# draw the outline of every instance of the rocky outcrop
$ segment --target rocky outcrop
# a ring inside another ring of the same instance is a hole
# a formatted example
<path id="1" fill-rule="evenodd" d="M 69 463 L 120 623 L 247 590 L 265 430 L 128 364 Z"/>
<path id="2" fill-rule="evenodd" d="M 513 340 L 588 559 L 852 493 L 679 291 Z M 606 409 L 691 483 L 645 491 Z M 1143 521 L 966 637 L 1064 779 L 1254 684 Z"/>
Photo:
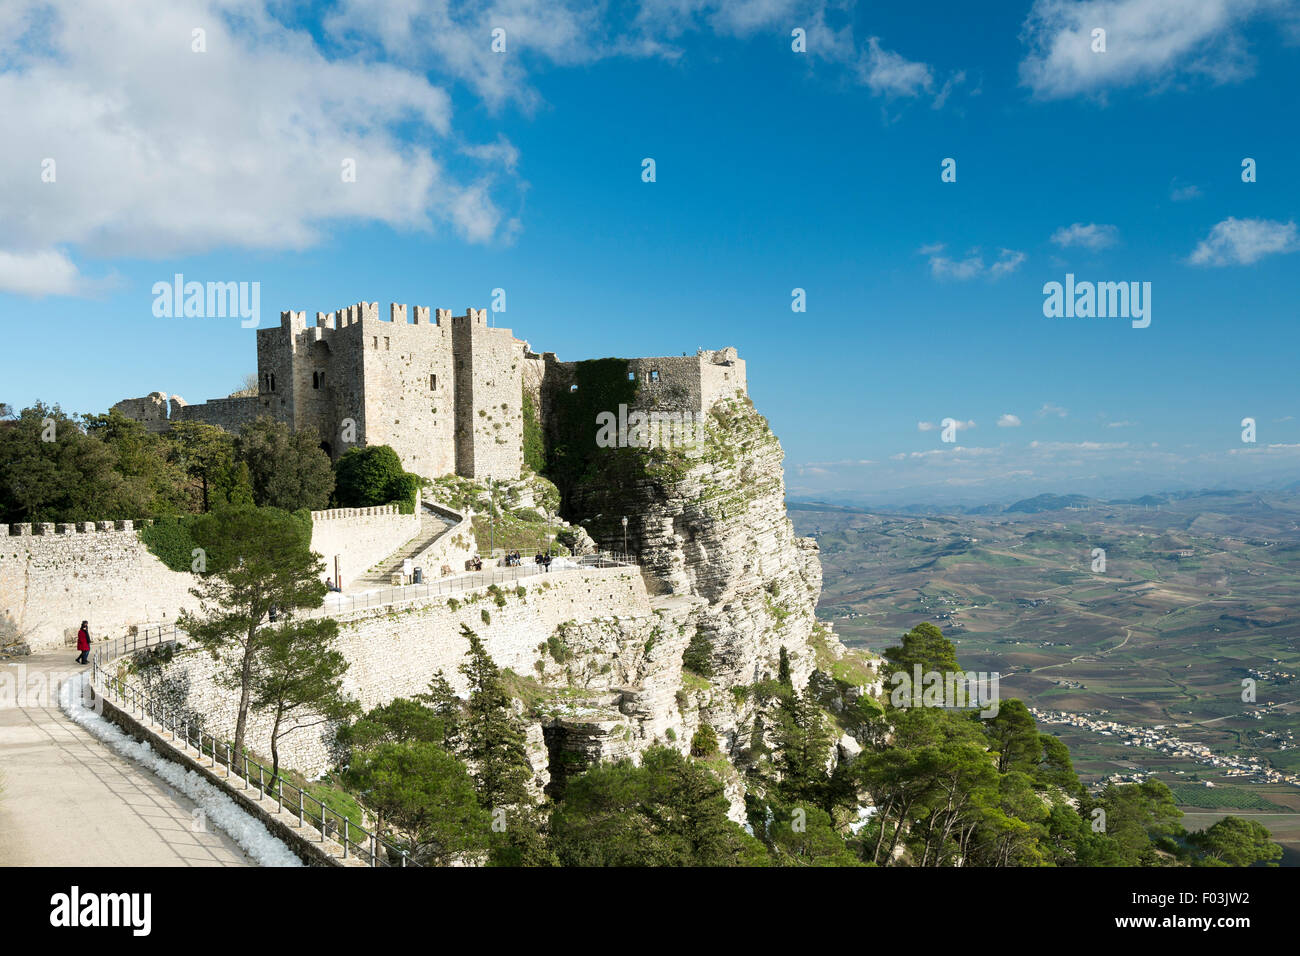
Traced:
<path id="1" fill-rule="evenodd" d="M 684 749 L 701 723 L 712 726 L 723 749 L 735 757 L 748 747 L 757 711 L 752 687 L 777 678 L 781 647 L 786 647 L 794 686 L 803 687 L 819 663 L 843 653 L 833 635 L 814 618 L 822 577 L 816 541 L 796 537 L 785 510 L 781 446 L 765 420 L 745 396 L 718 401 L 706 417 L 703 441 L 694 448 L 638 451 L 637 467 L 629 467 L 625 448 L 622 461 L 611 460 L 611 470 L 572 490 L 566 506 L 568 517 L 591 530 L 603 548 L 622 549 L 622 517 L 626 515 L 628 548 L 640 558 L 650 586 L 663 604 L 676 600 L 674 645 L 686 651 L 699 675 L 678 671 L 670 705 L 661 688 L 675 677 L 667 667 L 656 675 L 656 696 L 632 737 L 635 742 L 675 743 Z M 664 739 L 667 726 L 674 728 L 676 741 Z"/>

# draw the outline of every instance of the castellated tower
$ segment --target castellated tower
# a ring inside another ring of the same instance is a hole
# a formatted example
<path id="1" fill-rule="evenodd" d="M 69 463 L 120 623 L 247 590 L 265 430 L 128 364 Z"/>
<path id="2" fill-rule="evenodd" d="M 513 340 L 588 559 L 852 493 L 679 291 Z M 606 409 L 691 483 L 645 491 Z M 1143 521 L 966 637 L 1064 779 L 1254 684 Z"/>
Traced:
<path id="1" fill-rule="evenodd" d="M 487 310 L 468 308 L 464 316 L 453 316 L 451 310 L 393 304 L 381 315 L 378 303 L 362 302 L 331 313 L 318 312 L 311 326 L 304 311 L 282 311 L 280 326 L 257 330 L 258 394 L 190 404 L 161 392 L 117 403 L 112 407 L 158 433 L 178 421 L 203 421 L 233 431 L 267 414 L 297 431 L 313 433 L 334 461 L 353 447 L 387 444 L 396 450 L 407 470 L 430 479 L 452 474 L 473 478 L 516 479 L 522 470 L 524 378 L 543 425 L 572 397 L 578 363 L 559 361 L 553 353 L 535 354 L 508 329 L 489 327 Z M 718 399 L 747 393 L 746 366 L 733 347 L 687 355 L 626 359 L 629 379 L 636 382 L 636 408 L 705 413 Z"/>
<path id="2" fill-rule="evenodd" d="M 514 339 L 509 331 L 487 327 L 487 310 L 468 309 L 465 316 L 451 316 L 439 310 L 439 322 L 449 318 L 452 329 L 452 351 L 455 363 L 455 452 L 457 473 L 467 477 L 518 477 L 522 452 L 522 369 L 524 343 Z"/>
<path id="3" fill-rule="evenodd" d="M 465 316 L 452 316 L 450 310 L 438 309 L 432 321 L 428 307 L 391 304 L 387 316 L 380 316 L 378 304 L 362 302 L 330 314 L 317 312 L 315 325 L 308 327 L 305 312 L 282 312 L 280 327 L 257 330 L 259 407 L 296 430 L 318 433 L 323 448 L 335 459 L 352 447 L 387 444 L 394 448 L 406 469 L 429 478 L 455 473 L 469 477 L 518 478 L 522 459 L 521 368 L 524 346 L 508 329 L 488 328 L 485 310 L 468 309 Z M 188 406 L 186 417 L 203 418 L 202 406 Z"/>

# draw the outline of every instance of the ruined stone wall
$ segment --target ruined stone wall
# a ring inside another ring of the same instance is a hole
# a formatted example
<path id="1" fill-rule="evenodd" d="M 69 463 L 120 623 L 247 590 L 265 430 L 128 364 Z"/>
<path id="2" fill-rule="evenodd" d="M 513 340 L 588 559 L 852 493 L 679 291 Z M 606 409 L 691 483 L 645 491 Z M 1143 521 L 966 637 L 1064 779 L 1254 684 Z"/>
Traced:
<path id="1" fill-rule="evenodd" d="M 172 572 L 147 550 L 130 521 L 0 526 L 0 612 L 11 618 L 34 651 L 52 650 L 73 644 L 81 620 L 88 620 L 93 641 L 117 636 L 130 626 L 173 622 L 181 609 L 197 606 L 188 589 L 195 583 L 192 574 Z"/>
<path id="2" fill-rule="evenodd" d="M 127 399 L 117 402 L 110 409 L 118 412 L 126 417 L 142 423 L 148 431 L 158 433 L 168 429 L 168 399 L 166 393 L 158 391 L 144 397 Z"/>
<path id="3" fill-rule="evenodd" d="M 345 588 L 418 534 L 422 528 L 418 514 L 402 515 L 395 504 L 375 507 L 334 509 L 312 512 L 312 531 L 311 548 L 324 559 L 326 574 L 333 578 L 337 567 Z"/>
<path id="4" fill-rule="evenodd" d="M 260 415 L 271 413 L 270 398 L 257 395 L 237 398 L 215 399 L 190 406 L 174 396 L 172 402 L 171 422 L 184 421 L 199 421 L 220 427 L 235 434 L 245 425 L 253 421 Z"/>
<path id="5" fill-rule="evenodd" d="M 638 381 L 638 403 L 647 408 L 706 411 L 719 399 L 748 392 L 744 361 L 739 359 L 734 347 L 718 350 L 701 350 L 694 356 L 639 358 L 629 360 L 629 369 Z"/>

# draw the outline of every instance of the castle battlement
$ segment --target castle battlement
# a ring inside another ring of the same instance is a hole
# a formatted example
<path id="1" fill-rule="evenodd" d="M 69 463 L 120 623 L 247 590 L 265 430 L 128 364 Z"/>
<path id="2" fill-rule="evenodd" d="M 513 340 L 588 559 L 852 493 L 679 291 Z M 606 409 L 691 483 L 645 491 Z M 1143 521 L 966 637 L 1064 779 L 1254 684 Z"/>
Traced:
<path id="1" fill-rule="evenodd" d="M 573 389 L 574 363 L 560 362 L 554 352 L 535 352 L 509 329 L 491 326 L 487 308 L 468 307 L 462 316 L 443 308 L 391 302 L 383 315 L 377 302 L 361 301 L 330 312 L 317 311 L 310 327 L 304 310 L 283 310 L 279 325 L 256 330 L 258 392 L 194 405 L 159 392 L 142 399 L 128 399 L 113 406 L 153 431 L 164 431 L 177 421 L 201 421 L 234 431 L 264 415 L 284 423 L 294 431 L 315 433 L 323 450 L 335 461 L 351 447 L 388 444 L 399 454 L 406 469 L 429 479 L 454 474 L 474 478 L 517 478 L 523 463 L 523 395 L 526 389 L 543 419 L 556 399 Z M 745 365 L 733 347 L 680 356 L 628 359 L 629 376 L 637 382 L 637 404 L 649 408 L 705 411 L 718 399 L 747 392 Z"/>
<path id="2" fill-rule="evenodd" d="M 340 520 L 362 517 L 375 517 L 397 515 L 401 513 L 399 505 L 391 505 L 330 509 L 310 512 L 313 523 L 325 521 Z"/>
<path id="3" fill-rule="evenodd" d="M 0 537 L 38 537 L 69 536 L 106 532 L 134 532 L 135 522 L 128 520 L 64 523 L 32 523 L 0 524 Z M 152 519 L 148 519 L 143 524 L 152 524 Z"/>

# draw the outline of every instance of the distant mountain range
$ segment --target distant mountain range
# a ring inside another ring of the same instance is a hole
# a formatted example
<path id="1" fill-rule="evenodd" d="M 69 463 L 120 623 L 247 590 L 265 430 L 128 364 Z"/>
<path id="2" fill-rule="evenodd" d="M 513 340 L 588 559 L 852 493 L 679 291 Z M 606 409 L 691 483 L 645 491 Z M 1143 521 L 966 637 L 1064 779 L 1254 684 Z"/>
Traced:
<path id="1" fill-rule="evenodd" d="M 904 514 L 954 514 L 975 515 L 1023 513 L 1030 514 L 1053 511 L 1111 506 L 1157 507 L 1191 499 L 1207 497 L 1224 499 L 1242 496 L 1258 497 L 1261 493 L 1234 489 L 1204 489 L 1193 491 L 1166 492 L 1125 499 L 1101 499 L 1078 494 L 1042 494 L 1006 505 L 987 504 L 975 506 L 911 504 L 913 505 L 868 507 L 811 499 L 788 499 L 786 507 L 792 511 L 814 511 L 864 514 L 879 513 Z M 1286 486 L 1282 492 L 1300 492 L 1300 480 Z"/>

